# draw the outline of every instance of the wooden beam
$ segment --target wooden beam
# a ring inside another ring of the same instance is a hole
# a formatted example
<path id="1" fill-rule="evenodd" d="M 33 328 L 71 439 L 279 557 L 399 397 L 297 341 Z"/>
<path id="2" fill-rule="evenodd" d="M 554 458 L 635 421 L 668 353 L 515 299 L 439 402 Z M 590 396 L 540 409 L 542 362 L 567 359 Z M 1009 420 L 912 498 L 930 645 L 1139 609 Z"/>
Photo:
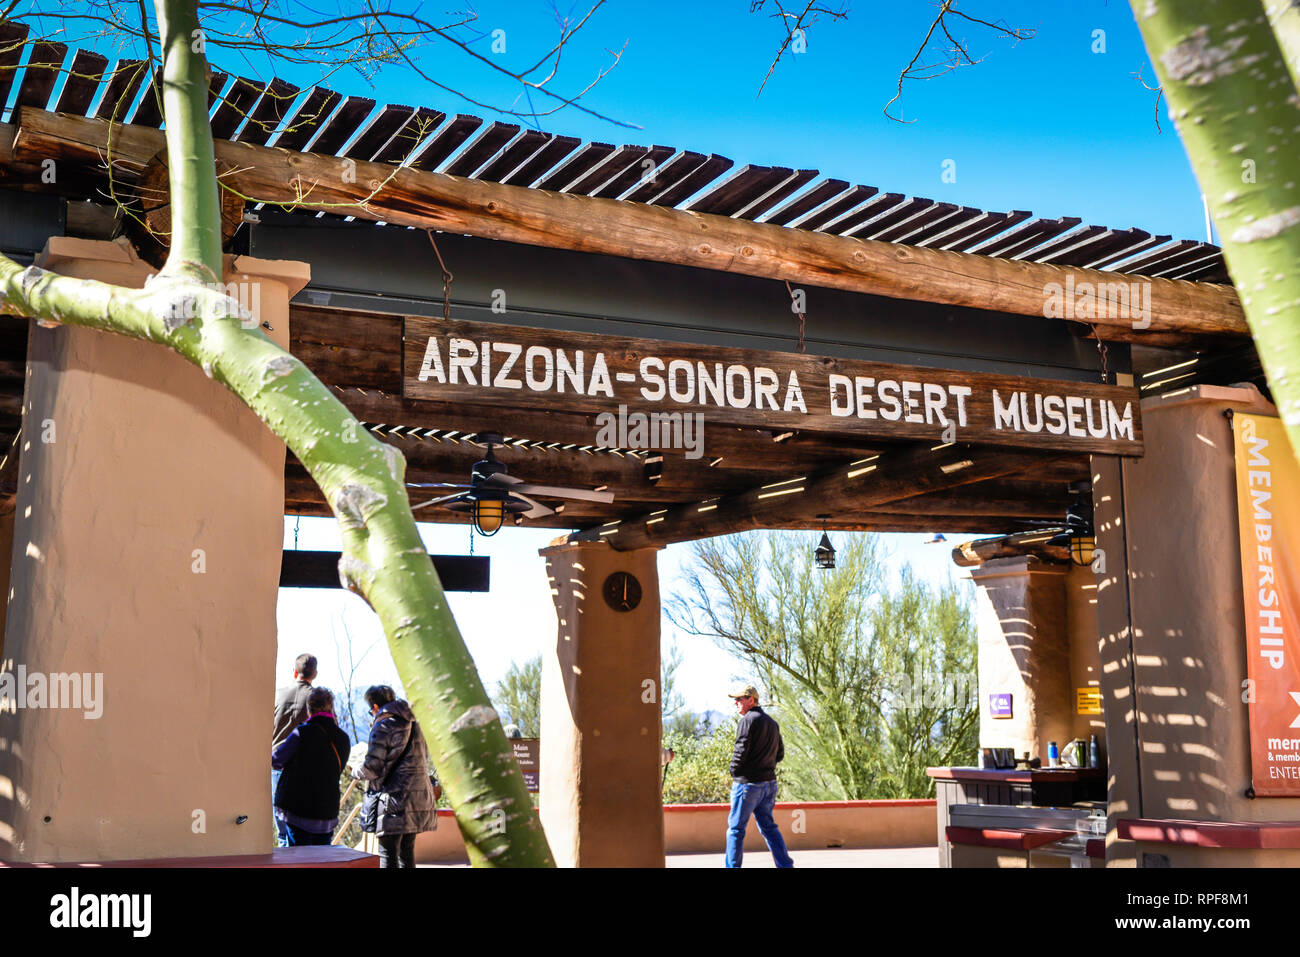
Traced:
<path id="1" fill-rule="evenodd" d="M 1141 321 L 1148 330 L 1249 335 L 1236 290 L 1229 286 L 1140 277 L 850 238 L 656 206 L 552 192 L 365 162 L 345 171 L 343 159 L 220 140 L 215 143 L 217 157 L 235 170 L 225 182 L 254 200 L 352 215 L 365 219 L 537 245 L 676 264 L 850 291 L 1044 317 L 1050 284 L 1139 282 L 1151 289 L 1150 311 Z M 55 156 L 60 162 L 98 164 L 109 149 L 109 123 L 24 108 L 18 114 L 14 154 L 20 163 Z M 111 154 L 139 171 L 163 145 L 163 133 L 146 127 L 124 126 L 115 131 Z M 1132 318 L 1102 317 L 1091 320 L 1102 330 L 1135 328 Z"/>
<path id="2" fill-rule="evenodd" d="M 937 491 L 1031 469 L 1040 457 L 1028 452 L 982 449 L 959 445 L 933 447 L 926 443 L 816 473 L 767 484 L 745 492 L 647 513 L 632 520 L 619 520 L 584 529 L 570 537 L 569 541 L 606 541 L 619 550 L 663 545 L 759 528 L 812 524 L 820 514 L 832 515 L 860 511 Z"/>
<path id="3" fill-rule="evenodd" d="M 953 548 L 952 557 L 955 564 L 962 567 L 976 567 L 995 559 L 1032 555 L 1054 563 L 1066 563 L 1070 561 L 1068 549 L 1062 546 L 1052 546 L 1047 544 L 1061 529 L 1026 532 L 964 543 Z M 1064 516 L 1062 511 L 1062 528 L 1064 524 Z"/>

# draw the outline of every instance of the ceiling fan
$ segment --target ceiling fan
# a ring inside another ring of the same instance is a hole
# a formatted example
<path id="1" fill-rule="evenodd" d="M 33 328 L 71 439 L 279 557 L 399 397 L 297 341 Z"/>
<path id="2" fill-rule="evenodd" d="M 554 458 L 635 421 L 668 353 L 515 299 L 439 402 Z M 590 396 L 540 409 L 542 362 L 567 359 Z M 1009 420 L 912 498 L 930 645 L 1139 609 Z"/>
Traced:
<path id="1" fill-rule="evenodd" d="M 507 513 L 535 519 L 555 514 L 556 510 L 535 500 L 532 496 L 610 503 L 615 499 L 613 493 L 605 491 L 600 492 L 577 488 L 527 483 L 517 477 L 509 475 L 506 466 L 493 456 L 493 446 L 503 444 L 502 435 L 494 433 L 478 433 L 475 444 L 486 445 L 486 457 L 476 463 L 472 470 L 469 483 L 406 483 L 409 489 L 455 489 L 459 490 L 412 506 L 412 510 L 438 505 L 453 511 L 470 512 L 480 533 L 488 537 L 500 529 Z"/>

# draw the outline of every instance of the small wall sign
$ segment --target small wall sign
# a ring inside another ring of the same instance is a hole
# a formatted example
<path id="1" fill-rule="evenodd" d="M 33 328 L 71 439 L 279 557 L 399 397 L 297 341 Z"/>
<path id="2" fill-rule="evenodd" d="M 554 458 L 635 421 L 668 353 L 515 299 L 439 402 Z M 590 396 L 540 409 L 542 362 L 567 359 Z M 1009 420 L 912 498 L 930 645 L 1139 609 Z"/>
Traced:
<path id="1" fill-rule="evenodd" d="M 1077 715 L 1103 715 L 1103 702 L 1100 688 L 1082 687 L 1076 689 L 1077 709 Z"/>
<path id="2" fill-rule="evenodd" d="M 1012 693 L 991 693 L 989 697 L 989 713 L 992 718 L 999 719 L 1009 719 L 1013 717 L 1012 698 Z"/>

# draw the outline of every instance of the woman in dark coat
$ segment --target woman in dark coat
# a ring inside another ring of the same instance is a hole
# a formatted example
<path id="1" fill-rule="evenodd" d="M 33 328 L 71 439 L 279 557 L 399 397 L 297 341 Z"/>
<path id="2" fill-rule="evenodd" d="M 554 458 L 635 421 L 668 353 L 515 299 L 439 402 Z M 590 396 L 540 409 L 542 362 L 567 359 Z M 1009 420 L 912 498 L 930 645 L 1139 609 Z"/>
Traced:
<path id="1" fill-rule="evenodd" d="M 381 867 L 414 867 L 414 846 L 416 833 L 437 829 L 435 788 L 431 781 L 428 746 L 408 703 L 396 697 L 393 689 L 387 686 L 373 686 L 366 691 L 365 699 L 375 717 L 370 733 L 367 756 L 353 776 L 369 783 L 361 811 L 362 831 L 376 834 L 379 842 Z"/>

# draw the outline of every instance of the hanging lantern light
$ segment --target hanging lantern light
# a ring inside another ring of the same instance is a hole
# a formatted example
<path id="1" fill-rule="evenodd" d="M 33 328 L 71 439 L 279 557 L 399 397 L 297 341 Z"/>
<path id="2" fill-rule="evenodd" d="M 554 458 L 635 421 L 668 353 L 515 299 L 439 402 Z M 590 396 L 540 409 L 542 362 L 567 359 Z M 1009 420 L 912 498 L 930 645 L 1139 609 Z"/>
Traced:
<path id="1" fill-rule="evenodd" d="M 1091 503 L 1083 499 L 1083 495 L 1091 493 L 1090 483 L 1071 484 L 1070 491 L 1077 496 L 1067 509 L 1066 514 L 1065 530 L 1049 540 L 1048 545 L 1066 548 L 1071 561 L 1077 565 L 1086 567 L 1091 565 L 1095 556 L 1095 535 L 1091 515 Z"/>
<path id="2" fill-rule="evenodd" d="M 823 534 L 820 541 L 815 550 L 815 559 L 817 567 L 823 569 L 835 569 L 835 551 L 825 530 L 825 526 L 823 522 Z"/>
<path id="3" fill-rule="evenodd" d="M 479 534 L 485 537 L 490 537 L 500 530 L 507 514 L 514 514 L 528 511 L 531 505 L 519 498 L 511 495 L 507 489 L 481 485 L 443 506 L 450 510 L 470 513 L 474 525 Z"/>

